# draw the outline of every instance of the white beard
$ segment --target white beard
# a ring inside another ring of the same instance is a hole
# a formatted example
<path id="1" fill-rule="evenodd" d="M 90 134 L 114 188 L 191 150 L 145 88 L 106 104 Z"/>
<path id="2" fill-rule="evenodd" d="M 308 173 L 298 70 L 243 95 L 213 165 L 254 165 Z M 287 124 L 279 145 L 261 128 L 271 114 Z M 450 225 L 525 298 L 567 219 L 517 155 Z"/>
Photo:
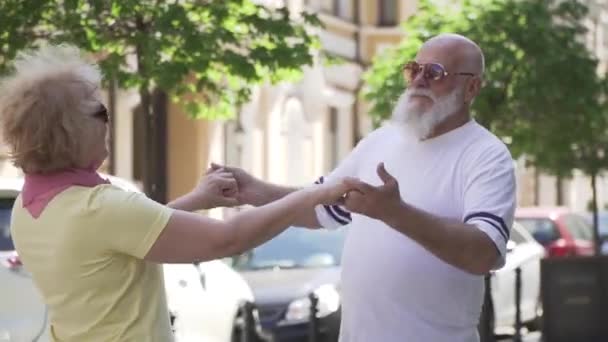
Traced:
<path id="1" fill-rule="evenodd" d="M 392 113 L 392 121 L 397 124 L 405 128 L 419 140 L 423 140 L 429 137 L 437 126 L 458 110 L 463 102 L 463 90 L 458 88 L 447 95 L 437 98 L 427 89 L 423 89 L 415 90 L 409 89 L 401 95 Z M 412 95 L 422 95 L 427 96 L 433 100 L 433 104 L 431 108 L 425 111 L 420 108 L 416 103 L 412 103 L 411 99 Z"/>

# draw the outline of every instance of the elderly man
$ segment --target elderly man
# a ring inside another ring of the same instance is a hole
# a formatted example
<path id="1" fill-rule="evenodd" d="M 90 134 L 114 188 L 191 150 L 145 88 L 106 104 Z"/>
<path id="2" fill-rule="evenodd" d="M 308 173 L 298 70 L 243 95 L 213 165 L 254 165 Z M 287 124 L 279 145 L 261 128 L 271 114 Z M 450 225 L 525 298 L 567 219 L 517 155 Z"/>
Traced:
<path id="1" fill-rule="evenodd" d="M 349 233 L 344 249 L 342 272 L 342 311 L 341 342 L 396 341 L 421 342 L 469 342 L 478 340 L 477 327 L 484 292 L 483 275 L 503 265 L 515 208 L 515 187 L 514 164 L 506 145 L 470 117 L 470 106 L 480 91 L 484 69 L 484 58 L 481 50 L 474 42 L 460 35 L 444 34 L 432 38 L 423 45 L 415 59 L 402 68 L 409 86 L 394 109 L 392 123 L 376 130 L 360 142 L 348 157 L 332 173 L 317 182 L 333 182 L 345 176 L 358 177 L 349 182 L 356 190 L 349 193 L 343 205 L 323 205 L 298 218 L 302 226 L 334 228 L 350 223 Z M 241 202 L 256 205 L 276 200 L 295 190 L 265 183 L 236 168 L 226 168 L 236 176 L 239 187 Z"/>

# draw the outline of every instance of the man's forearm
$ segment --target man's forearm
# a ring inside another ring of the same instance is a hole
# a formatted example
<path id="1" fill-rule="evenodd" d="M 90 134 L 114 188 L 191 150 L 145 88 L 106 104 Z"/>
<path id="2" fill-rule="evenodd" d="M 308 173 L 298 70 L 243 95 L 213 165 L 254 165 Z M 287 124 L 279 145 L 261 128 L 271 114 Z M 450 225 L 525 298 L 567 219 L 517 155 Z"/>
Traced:
<path id="1" fill-rule="evenodd" d="M 487 235 L 475 227 L 461 222 L 443 219 L 403 203 L 399 207 L 387 208 L 387 213 L 383 221 L 393 228 L 414 240 L 443 261 L 470 273 L 477 274 L 486 274 L 494 266 L 499 255 L 495 245 Z"/>

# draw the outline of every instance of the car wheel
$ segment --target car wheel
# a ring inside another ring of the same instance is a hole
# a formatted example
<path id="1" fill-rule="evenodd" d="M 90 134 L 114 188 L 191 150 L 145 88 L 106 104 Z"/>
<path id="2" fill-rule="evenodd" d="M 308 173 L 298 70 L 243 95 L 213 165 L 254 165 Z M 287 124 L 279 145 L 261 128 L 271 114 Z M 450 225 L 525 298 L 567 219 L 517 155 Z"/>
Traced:
<path id="1" fill-rule="evenodd" d="M 243 320 L 242 316 L 238 315 L 234 320 L 233 325 L 231 340 L 231 342 L 238 342 L 242 341 L 242 334 Z"/>
<path id="2" fill-rule="evenodd" d="M 542 300 L 539 298 L 536 305 L 535 314 L 535 318 L 529 323 L 528 323 L 526 328 L 530 331 L 538 331 L 542 330 L 543 318 L 543 309 Z"/>

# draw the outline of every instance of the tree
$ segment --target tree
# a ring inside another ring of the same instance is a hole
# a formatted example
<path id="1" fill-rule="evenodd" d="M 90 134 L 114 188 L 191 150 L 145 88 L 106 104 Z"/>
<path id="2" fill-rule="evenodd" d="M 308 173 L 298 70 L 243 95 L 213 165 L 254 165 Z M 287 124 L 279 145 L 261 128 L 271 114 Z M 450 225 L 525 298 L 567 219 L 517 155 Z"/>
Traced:
<path id="1" fill-rule="evenodd" d="M 525 155 L 526 159 L 537 168 L 560 177 L 568 177 L 574 169 L 582 169 L 594 181 L 597 174 L 608 168 L 605 151 L 608 122 L 603 96 L 606 92 L 605 81 L 597 72 L 598 61 L 585 46 L 583 40 L 586 30 L 582 23 L 589 9 L 577 0 L 542 0 L 532 1 L 510 0 L 467 0 L 447 6 L 438 7 L 428 0 L 422 0 L 418 12 L 404 24 L 407 39 L 375 59 L 371 68 L 365 76 L 368 85 L 363 94 L 372 105 L 370 112 L 377 125 L 390 115 L 394 101 L 403 91 L 405 86 L 401 73 L 401 65 L 414 57 L 423 42 L 439 33 L 448 32 L 460 33 L 477 42 L 483 49 L 486 59 L 484 86 L 473 107 L 473 116 L 504 140 L 515 158 Z"/>
<path id="2" fill-rule="evenodd" d="M 239 104 L 249 99 L 252 84 L 268 81 L 274 82 L 298 76 L 300 67 L 313 62 L 311 49 L 316 42 L 315 36 L 308 32 L 308 28 L 321 24 L 315 16 L 304 13 L 295 18 L 286 7 L 273 9 L 245 0 L 192 0 L 174 1 L 130 0 L 86 0 L 38 1 L 37 8 L 23 5 L 21 0 L 4 0 L 0 12 L 5 8 L 11 9 L 15 19 L 11 24 L 11 37 L 18 37 L 32 27 L 37 34 L 53 42 L 71 42 L 99 57 L 101 66 L 109 80 L 116 80 L 120 87 L 139 89 L 143 117 L 147 120 L 146 145 L 159 147 L 155 134 L 154 95 L 168 94 L 175 100 L 183 101 L 186 109 L 193 117 L 218 118 L 231 116 Z M 149 148 L 145 160 L 152 162 L 145 169 L 153 174 L 144 177 L 145 189 L 156 200 L 164 200 L 162 194 L 155 193 L 156 183 L 162 175 L 155 174 L 156 170 L 165 166 L 153 162 L 157 154 L 154 148 Z M 26 46 L 12 39 L 3 45 L 3 61 L 14 56 L 15 52 Z M 128 64 L 132 57 L 135 63 Z"/>

